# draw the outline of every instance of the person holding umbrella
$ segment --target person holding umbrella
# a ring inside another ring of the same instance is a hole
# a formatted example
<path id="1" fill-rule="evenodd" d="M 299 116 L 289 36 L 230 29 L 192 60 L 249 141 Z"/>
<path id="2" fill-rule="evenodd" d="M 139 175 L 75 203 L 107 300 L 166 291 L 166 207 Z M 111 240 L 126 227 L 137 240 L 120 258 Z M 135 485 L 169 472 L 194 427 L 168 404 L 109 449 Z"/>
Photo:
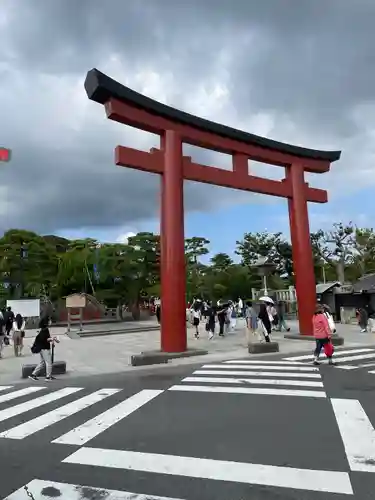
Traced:
<path id="1" fill-rule="evenodd" d="M 263 332 L 266 342 L 270 342 L 270 337 L 272 326 L 270 315 L 268 308 L 269 306 L 274 304 L 273 300 L 269 297 L 262 297 L 258 300 L 264 302 L 260 304 L 260 309 L 258 315 L 259 322 Z"/>

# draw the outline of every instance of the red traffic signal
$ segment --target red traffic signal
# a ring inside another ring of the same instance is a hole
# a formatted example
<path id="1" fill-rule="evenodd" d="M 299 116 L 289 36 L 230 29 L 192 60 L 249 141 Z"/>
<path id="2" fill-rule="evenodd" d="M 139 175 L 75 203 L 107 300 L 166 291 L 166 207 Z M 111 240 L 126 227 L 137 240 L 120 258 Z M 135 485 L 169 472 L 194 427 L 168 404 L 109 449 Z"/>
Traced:
<path id="1" fill-rule="evenodd" d="M 11 154 L 11 150 L 3 147 L 0 147 L 0 161 L 2 162 L 6 162 L 10 161 Z"/>

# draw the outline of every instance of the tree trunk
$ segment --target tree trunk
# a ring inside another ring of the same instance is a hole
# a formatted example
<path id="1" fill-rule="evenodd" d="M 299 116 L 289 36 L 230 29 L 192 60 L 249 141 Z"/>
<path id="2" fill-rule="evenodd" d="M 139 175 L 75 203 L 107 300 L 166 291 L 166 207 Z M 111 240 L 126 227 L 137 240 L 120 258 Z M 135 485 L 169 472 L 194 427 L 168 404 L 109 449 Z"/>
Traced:
<path id="1" fill-rule="evenodd" d="M 131 309 L 132 315 L 133 320 L 138 321 L 140 320 L 140 312 L 139 301 L 137 301 L 134 303 L 133 304 Z"/>
<path id="2" fill-rule="evenodd" d="M 339 282 L 343 285 L 345 282 L 345 264 L 344 262 L 340 260 L 341 261 L 337 262 L 336 267 L 337 278 Z"/>

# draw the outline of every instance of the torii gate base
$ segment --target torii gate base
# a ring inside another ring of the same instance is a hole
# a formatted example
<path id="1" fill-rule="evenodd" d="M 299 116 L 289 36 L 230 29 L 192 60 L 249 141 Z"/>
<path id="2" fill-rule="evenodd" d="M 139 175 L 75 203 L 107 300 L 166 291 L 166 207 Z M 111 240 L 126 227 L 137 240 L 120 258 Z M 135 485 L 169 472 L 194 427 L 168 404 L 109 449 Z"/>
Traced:
<path id="1" fill-rule="evenodd" d="M 337 161 L 342 153 L 312 150 L 278 142 L 250 134 L 193 116 L 157 102 L 133 91 L 110 78 L 94 68 L 86 75 L 85 88 L 89 98 L 105 106 L 107 117 L 118 122 L 159 135 L 161 139 L 160 149 L 153 149 L 149 153 L 121 146 L 116 147 L 115 164 L 161 175 L 161 273 L 162 295 L 161 350 L 165 353 L 182 353 L 187 350 L 186 319 L 183 179 L 286 198 L 288 202 L 295 280 L 299 314 L 299 327 L 302 336 L 312 335 L 312 317 L 316 301 L 316 290 L 308 215 L 308 202 L 327 203 L 327 191 L 310 187 L 304 180 L 304 171 L 320 174 L 329 171 L 331 162 Z M 193 163 L 190 157 L 183 157 L 183 143 L 189 144 L 232 155 L 233 170 L 229 171 Z M 248 163 L 251 159 L 285 168 L 286 175 L 282 182 L 249 175 Z"/>

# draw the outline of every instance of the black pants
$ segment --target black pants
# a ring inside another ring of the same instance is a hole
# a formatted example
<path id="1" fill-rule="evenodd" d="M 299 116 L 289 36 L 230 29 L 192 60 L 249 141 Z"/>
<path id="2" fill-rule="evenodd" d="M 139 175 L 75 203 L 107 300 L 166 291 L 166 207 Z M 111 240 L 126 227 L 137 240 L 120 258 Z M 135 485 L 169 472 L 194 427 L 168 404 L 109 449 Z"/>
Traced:
<path id="1" fill-rule="evenodd" d="M 328 343 L 330 339 L 326 338 L 322 338 L 320 339 L 316 339 L 316 347 L 314 353 L 314 355 L 318 358 L 320 354 L 323 347 L 324 349 L 324 345 Z"/>
<path id="2" fill-rule="evenodd" d="M 219 328 L 219 335 L 223 336 L 224 335 L 225 321 L 225 317 L 221 317 L 219 316 L 218 318 L 220 330 Z"/>
<path id="3" fill-rule="evenodd" d="M 9 335 L 12 328 L 12 323 L 7 323 L 5 327 L 6 333 L 6 335 Z"/>
<path id="4" fill-rule="evenodd" d="M 206 325 L 206 330 L 213 333 L 215 332 L 215 320 L 209 320 Z"/>

